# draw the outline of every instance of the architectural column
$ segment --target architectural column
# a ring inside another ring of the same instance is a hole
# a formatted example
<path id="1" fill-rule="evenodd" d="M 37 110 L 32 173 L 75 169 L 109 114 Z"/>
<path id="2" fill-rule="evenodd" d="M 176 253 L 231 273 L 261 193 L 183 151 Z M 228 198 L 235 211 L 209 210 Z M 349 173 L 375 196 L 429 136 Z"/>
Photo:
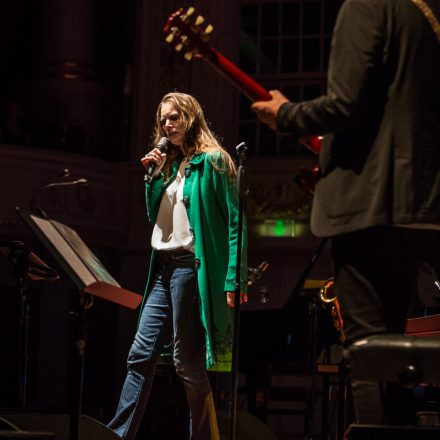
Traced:
<path id="1" fill-rule="evenodd" d="M 41 75 L 62 77 L 67 79 L 78 78 L 92 78 L 94 73 L 95 54 L 94 15 L 93 2 L 86 0 L 77 0 L 73 2 L 66 0 L 45 0 L 41 5 L 41 29 L 40 62 L 39 70 Z"/>
<path id="2" fill-rule="evenodd" d="M 40 21 L 38 36 L 40 40 L 37 66 L 33 78 L 27 86 L 26 92 L 33 133 L 33 142 L 40 147 L 93 155 L 99 157 L 106 157 L 102 149 L 105 142 L 106 95 L 103 85 L 99 83 L 96 73 L 96 36 L 94 3 L 87 0 L 46 0 L 41 2 Z"/>

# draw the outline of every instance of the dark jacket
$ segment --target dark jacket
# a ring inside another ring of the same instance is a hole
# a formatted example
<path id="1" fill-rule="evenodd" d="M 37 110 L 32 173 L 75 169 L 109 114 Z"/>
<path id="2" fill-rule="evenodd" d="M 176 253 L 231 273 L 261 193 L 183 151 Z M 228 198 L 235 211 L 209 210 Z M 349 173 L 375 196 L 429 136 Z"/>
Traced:
<path id="1" fill-rule="evenodd" d="M 312 231 L 319 236 L 330 236 L 382 224 L 434 223 L 440 225 L 440 46 L 435 34 L 424 15 L 410 0 L 346 0 L 339 13 L 333 35 L 329 66 L 327 94 L 311 101 L 285 104 L 280 108 L 277 117 L 278 130 L 296 135 L 334 133 L 323 146 L 319 159 L 321 177 L 316 187 L 312 215 Z M 427 0 L 436 15 L 440 18 L 440 1 Z"/>

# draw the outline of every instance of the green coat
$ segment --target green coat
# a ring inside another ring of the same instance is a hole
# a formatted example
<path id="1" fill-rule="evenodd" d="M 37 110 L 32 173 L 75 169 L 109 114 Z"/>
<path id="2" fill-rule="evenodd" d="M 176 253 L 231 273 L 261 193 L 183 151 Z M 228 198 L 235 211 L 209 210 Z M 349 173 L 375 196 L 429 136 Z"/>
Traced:
<path id="1" fill-rule="evenodd" d="M 228 174 L 217 171 L 213 166 L 214 162 L 218 168 L 222 169 L 222 159 L 219 153 L 201 153 L 194 155 L 185 171 L 183 194 L 191 232 L 193 232 L 195 257 L 198 264 L 198 284 L 200 299 L 200 315 L 206 338 L 206 367 L 214 371 L 230 371 L 232 356 L 233 310 L 227 305 L 225 291 L 235 291 L 236 249 L 238 222 L 238 197 L 236 187 Z M 146 183 L 146 202 L 149 221 L 154 224 L 156 220 L 163 193 L 176 176 L 180 163 L 176 162 L 172 164 L 170 179 L 165 183 L 162 176 L 153 180 L 150 184 Z M 241 270 L 241 292 L 247 292 L 247 279 L 246 230 L 244 226 L 243 231 Z M 148 293 L 154 272 L 155 251 L 153 250 L 150 262 L 150 266 L 144 301 Z"/>

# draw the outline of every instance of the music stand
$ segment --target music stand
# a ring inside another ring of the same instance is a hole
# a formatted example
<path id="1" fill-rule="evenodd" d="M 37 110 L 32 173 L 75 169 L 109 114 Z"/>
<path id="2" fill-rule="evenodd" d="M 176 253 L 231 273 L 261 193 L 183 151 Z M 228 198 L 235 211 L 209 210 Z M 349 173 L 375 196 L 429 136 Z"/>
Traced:
<path id="1" fill-rule="evenodd" d="M 77 334 L 75 341 L 78 357 L 76 384 L 77 394 L 75 398 L 75 403 L 72 408 L 70 426 L 70 440 L 79 440 L 83 384 L 85 344 L 86 340 L 85 331 L 85 311 L 93 305 L 92 295 L 111 302 L 133 309 L 137 308 L 142 300 L 142 296 L 121 287 L 73 229 L 57 221 L 42 217 L 17 207 L 17 212 L 57 262 L 68 278 L 74 283 L 79 293 L 77 310 L 73 315 L 76 320 Z"/>
<path id="2" fill-rule="evenodd" d="M 31 303 L 29 300 L 30 293 L 28 287 L 28 281 L 37 282 L 45 280 L 54 280 L 59 278 L 58 274 L 21 241 L 7 241 L 2 240 L 0 243 L 0 253 L 12 262 L 14 266 L 13 274 L 17 281 L 17 285 L 19 300 L 19 329 L 18 342 L 19 358 L 20 358 L 18 371 L 19 383 L 19 405 L 22 410 L 26 410 L 27 400 L 28 374 L 29 360 L 29 334 L 31 314 Z"/>

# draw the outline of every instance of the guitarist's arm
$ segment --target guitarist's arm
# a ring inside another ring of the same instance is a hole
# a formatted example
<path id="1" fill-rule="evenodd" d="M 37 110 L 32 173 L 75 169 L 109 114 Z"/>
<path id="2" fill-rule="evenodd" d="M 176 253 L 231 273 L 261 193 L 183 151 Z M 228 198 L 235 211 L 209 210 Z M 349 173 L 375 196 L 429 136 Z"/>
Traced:
<path id="1" fill-rule="evenodd" d="M 381 102 L 381 94 L 387 77 L 383 73 L 381 62 L 383 56 L 383 22 L 380 15 L 380 11 L 368 2 L 353 2 L 344 2 L 340 10 L 333 33 L 327 80 L 327 93 L 317 98 L 308 101 L 298 102 L 290 102 L 278 107 L 276 126 L 278 131 L 291 134 L 298 137 L 306 135 L 335 133 L 356 128 L 364 121 L 371 117 L 371 110 L 376 102 Z M 260 112 L 269 111 L 272 105 L 270 101 L 255 103 L 253 107 L 257 107 Z"/>
<path id="2" fill-rule="evenodd" d="M 209 24 L 206 28 L 200 27 L 204 20 L 201 16 L 196 17 L 195 11 L 192 7 L 186 12 L 181 8 L 170 16 L 164 28 L 164 32 L 168 33 L 166 41 L 173 44 L 177 41 L 174 49 L 185 52 L 185 58 L 189 60 L 194 57 L 201 58 L 212 66 L 231 82 L 252 101 L 267 101 L 269 106 L 275 105 L 278 109 L 281 104 L 289 102 L 286 98 L 280 94 L 270 94 L 260 85 L 218 51 L 207 43 L 212 28 Z M 318 155 L 321 148 L 322 137 L 318 131 L 316 135 L 299 137 L 299 142 Z M 274 112 L 274 108 L 267 115 L 273 128 L 276 128 L 270 115 Z M 279 103 L 277 98 L 282 96 L 282 103 Z"/>

